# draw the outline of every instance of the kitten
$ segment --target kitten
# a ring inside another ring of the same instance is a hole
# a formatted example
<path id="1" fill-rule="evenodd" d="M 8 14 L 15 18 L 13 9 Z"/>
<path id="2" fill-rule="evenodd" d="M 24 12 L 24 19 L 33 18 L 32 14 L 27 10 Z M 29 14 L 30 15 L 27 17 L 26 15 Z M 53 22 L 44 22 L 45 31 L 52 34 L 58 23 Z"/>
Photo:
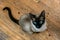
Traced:
<path id="1" fill-rule="evenodd" d="M 47 29 L 46 25 L 45 16 L 45 11 L 42 11 L 40 15 L 38 15 L 38 16 L 31 13 L 26 14 L 21 16 L 19 20 L 15 19 L 12 14 L 11 9 L 9 7 L 5 7 L 4 9 L 3 7 L 3 10 L 7 10 L 10 18 L 11 20 L 21 26 L 24 31 L 30 34 L 32 34 L 34 32 L 42 32 L 46 30 Z"/>
<path id="2" fill-rule="evenodd" d="M 39 14 L 37 18 L 37 15 L 34 15 L 30 14 L 31 20 L 32 18 L 31 23 L 32 31 L 35 32 L 41 32 L 47 29 L 46 24 L 45 15 L 45 11 L 43 10 L 40 15 Z"/>

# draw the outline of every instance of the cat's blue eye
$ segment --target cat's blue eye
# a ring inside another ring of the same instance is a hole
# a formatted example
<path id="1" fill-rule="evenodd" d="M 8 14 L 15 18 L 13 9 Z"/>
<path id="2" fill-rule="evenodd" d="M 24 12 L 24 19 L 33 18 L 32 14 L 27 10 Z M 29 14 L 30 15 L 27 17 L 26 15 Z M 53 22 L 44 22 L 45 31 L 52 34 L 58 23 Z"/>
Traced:
<path id="1" fill-rule="evenodd" d="M 42 24 L 44 22 L 41 21 L 38 23 Z"/>
<path id="2" fill-rule="evenodd" d="M 35 24 L 36 24 L 36 22 L 32 22 Z"/>

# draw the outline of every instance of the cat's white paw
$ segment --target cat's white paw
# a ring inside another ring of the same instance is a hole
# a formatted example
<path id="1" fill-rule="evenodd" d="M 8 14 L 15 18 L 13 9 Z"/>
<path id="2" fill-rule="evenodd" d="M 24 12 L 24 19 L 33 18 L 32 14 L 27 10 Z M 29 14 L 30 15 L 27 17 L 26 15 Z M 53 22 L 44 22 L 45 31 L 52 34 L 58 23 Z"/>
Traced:
<path id="1" fill-rule="evenodd" d="M 31 31 L 26 33 L 33 34 L 33 32 Z"/>

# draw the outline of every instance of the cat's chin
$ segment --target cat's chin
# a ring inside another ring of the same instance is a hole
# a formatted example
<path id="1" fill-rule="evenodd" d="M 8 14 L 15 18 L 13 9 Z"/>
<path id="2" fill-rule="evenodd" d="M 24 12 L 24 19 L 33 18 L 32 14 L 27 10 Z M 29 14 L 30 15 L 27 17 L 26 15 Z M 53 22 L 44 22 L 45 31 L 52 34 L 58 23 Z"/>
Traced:
<path id="1" fill-rule="evenodd" d="M 31 29 L 33 32 L 42 32 L 46 30 L 47 29 L 46 22 L 45 20 L 45 22 L 42 26 L 41 28 L 36 28 L 34 24 L 33 24 L 31 20 L 31 26 L 32 24 Z"/>

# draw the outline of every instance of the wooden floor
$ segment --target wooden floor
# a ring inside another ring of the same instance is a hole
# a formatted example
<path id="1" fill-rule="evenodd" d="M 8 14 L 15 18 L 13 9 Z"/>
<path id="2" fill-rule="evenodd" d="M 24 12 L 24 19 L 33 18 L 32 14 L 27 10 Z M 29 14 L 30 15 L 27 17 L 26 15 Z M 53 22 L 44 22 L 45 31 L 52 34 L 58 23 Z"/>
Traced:
<path id="1" fill-rule="evenodd" d="M 60 40 L 60 0 L 0 0 L 0 40 Z M 36 34 L 38 33 L 35 33 L 31 35 L 28 34 L 23 31 L 20 26 L 11 21 L 8 15 L 7 11 L 5 11 L 1 10 L 5 7 L 7 6 L 10 7 L 12 9 L 12 13 L 15 18 L 19 20 L 19 18 L 22 14 L 23 15 L 27 13 L 31 13 L 30 12 L 35 14 L 39 14 L 42 10 L 45 10 L 46 11 L 46 15 L 47 25 L 48 29 L 44 32 L 40 33 Z"/>

